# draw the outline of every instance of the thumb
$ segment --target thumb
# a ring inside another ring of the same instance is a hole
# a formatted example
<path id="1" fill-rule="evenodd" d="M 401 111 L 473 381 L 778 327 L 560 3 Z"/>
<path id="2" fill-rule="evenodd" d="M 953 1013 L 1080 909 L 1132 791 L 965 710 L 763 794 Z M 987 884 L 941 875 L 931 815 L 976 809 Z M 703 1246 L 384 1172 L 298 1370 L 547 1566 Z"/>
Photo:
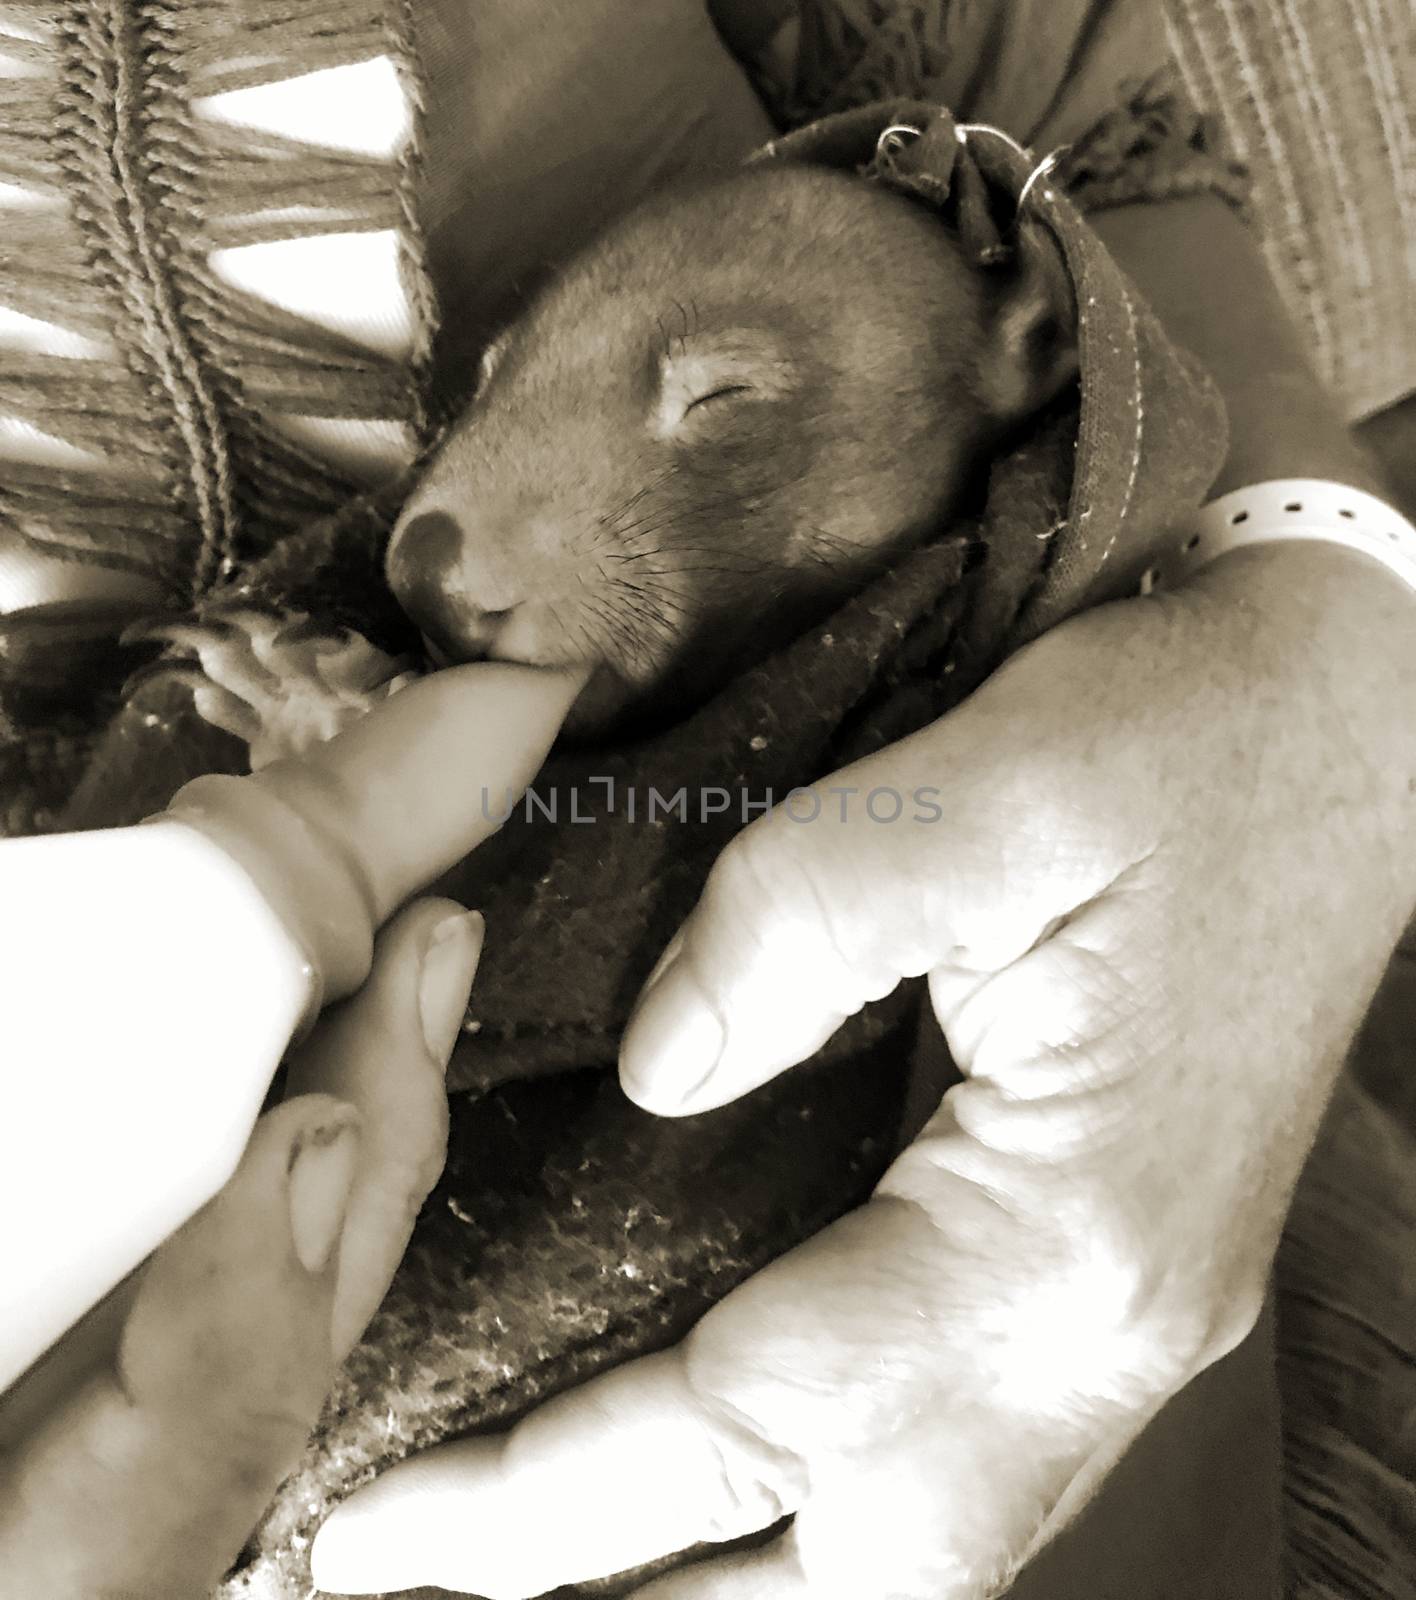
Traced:
<path id="1" fill-rule="evenodd" d="M 991 694 L 998 679 L 939 722 L 795 795 L 738 835 L 718 859 L 698 904 L 645 985 L 623 1040 L 619 1069 L 624 1090 L 639 1106 L 662 1115 L 702 1113 L 737 1098 L 810 1055 L 853 1013 L 891 992 L 903 978 L 932 974 L 936 999 L 947 990 L 951 1006 L 1030 949 L 1057 921 L 1103 890 L 1129 861 L 1124 834 L 1086 826 L 1087 806 L 1069 801 L 1046 757 L 1018 750 L 1016 698 Z"/>
<path id="2" fill-rule="evenodd" d="M 356 1106 L 361 1118 L 360 1160 L 341 1242 L 340 1269 L 331 1328 L 335 1354 L 342 1359 L 362 1331 L 385 1294 L 410 1237 L 417 1213 L 443 1167 L 447 1135 L 446 1064 L 459 1032 L 482 943 L 482 918 L 447 900 L 427 898 L 408 906 L 379 933 L 371 976 L 354 996 L 328 1009 L 289 1063 L 288 1095 L 328 1094 Z"/>

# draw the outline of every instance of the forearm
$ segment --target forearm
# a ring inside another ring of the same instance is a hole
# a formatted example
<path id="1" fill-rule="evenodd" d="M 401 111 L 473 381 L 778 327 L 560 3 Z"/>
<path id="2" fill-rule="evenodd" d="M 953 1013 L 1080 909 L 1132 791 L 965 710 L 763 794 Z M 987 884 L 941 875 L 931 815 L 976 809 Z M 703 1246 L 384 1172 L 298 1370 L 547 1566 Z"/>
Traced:
<path id="1" fill-rule="evenodd" d="M 1330 478 L 1390 496 L 1379 470 L 1350 434 L 1335 403 L 1311 369 L 1299 335 L 1274 288 L 1256 241 L 1241 219 L 1218 197 L 1201 196 L 1102 211 L 1093 219 L 1104 240 L 1174 339 L 1202 362 L 1220 389 L 1229 412 L 1230 440 L 1227 461 L 1212 490 L 1217 495 L 1249 483 L 1284 477 Z M 1376 561 L 1336 546 L 1277 543 L 1222 558 L 1196 580 L 1240 611 L 1277 608 L 1343 697 L 1354 747 L 1398 780 L 1396 791 L 1382 796 L 1393 831 L 1409 830 L 1407 776 L 1416 782 L 1416 747 L 1406 709 L 1416 701 L 1416 593 Z"/>
<path id="2" fill-rule="evenodd" d="M 1311 368 L 1298 333 L 1276 291 L 1255 238 L 1235 212 L 1220 198 L 1208 195 L 1101 210 L 1091 220 L 1116 261 L 1126 271 L 1172 338 L 1199 359 L 1219 387 L 1229 413 L 1229 456 L 1212 492 L 1219 494 L 1246 484 L 1284 477 L 1331 478 L 1389 498 L 1390 492 L 1369 456 L 1356 444 L 1336 405 Z"/>
<path id="3" fill-rule="evenodd" d="M 1283 541 L 1233 550 L 1200 571 L 1183 589 L 1222 605 L 1225 631 L 1252 641 L 1251 673 L 1273 685 L 1275 730 L 1293 723 L 1286 736 L 1309 739 L 1326 727 L 1325 759 L 1344 768 L 1348 802 L 1371 820 L 1371 839 L 1391 852 L 1391 904 L 1371 906 L 1373 922 L 1394 916 L 1393 941 L 1416 899 L 1416 720 L 1409 712 L 1416 699 L 1416 592 L 1378 561 L 1334 543 Z M 1304 708 L 1301 717 L 1283 716 L 1284 705 L 1296 703 Z"/>
<path id="4" fill-rule="evenodd" d="M 1309 362 L 1301 337 L 1274 287 L 1256 240 L 1237 214 L 1215 195 L 1103 210 L 1092 219 L 1105 244 L 1141 292 L 1171 337 L 1203 363 L 1226 403 L 1230 433 L 1227 459 L 1211 491 L 1215 496 L 1249 484 L 1284 478 L 1325 478 L 1357 486 L 1388 500 L 1394 496 L 1376 464 L 1355 439 Z M 1298 545 L 1280 542 L 1221 559 L 1198 580 L 1239 611 L 1252 607 L 1282 607 L 1318 662 L 1326 662 L 1351 703 L 1355 748 L 1366 734 L 1369 758 L 1395 774 L 1411 762 L 1407 709 L 1416 693 L 1416 593 L 1373 559 L 1333 546 Z"/>

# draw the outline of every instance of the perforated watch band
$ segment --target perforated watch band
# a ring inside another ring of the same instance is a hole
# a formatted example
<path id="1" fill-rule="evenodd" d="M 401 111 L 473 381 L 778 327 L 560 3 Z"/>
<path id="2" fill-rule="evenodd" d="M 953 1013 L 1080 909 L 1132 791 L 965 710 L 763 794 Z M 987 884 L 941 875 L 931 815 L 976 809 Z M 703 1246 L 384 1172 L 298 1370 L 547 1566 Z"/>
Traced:
<path id="1" fill-rule="evenodd" d="M 1397 573 L 1416 592 L 1416 527 L 1385 502 L 1361 490 L 1326 480 L 1284 479 L 1240 488 L 1209 503 L 1159 552 L 1142 578 L 1141 593 L 1176 585 L 1223 553 L 1247 545 L 1290 539 L 1319 540 L 1343 545 L 1368 555 Z"/>

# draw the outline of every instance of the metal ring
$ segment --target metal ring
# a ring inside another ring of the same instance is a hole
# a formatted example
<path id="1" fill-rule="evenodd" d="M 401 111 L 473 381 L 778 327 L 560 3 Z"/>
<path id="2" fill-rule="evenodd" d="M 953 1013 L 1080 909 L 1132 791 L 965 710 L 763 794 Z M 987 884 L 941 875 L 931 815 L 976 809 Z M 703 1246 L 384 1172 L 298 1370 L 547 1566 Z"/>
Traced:
<path id="1" fill-rule="evenodd" d="M 1018 196 L 1016 214 L 1020 214 L 1035 184 L 1050 174 L 1064 155 L 1071 149 L 1070 144 L 1063 144 L 1049 153 L 1033 167 Z M 1001 139 L 1026 159 L 1032 160 L 1033 153 L 1005 131 L 994 126 L 981 124 L 956 124 L 956 136 L 960 143 L 966 144 L 968 135 L 974 133 L 989 133 Z M 1051 197 L 1049 190 L 1044 192 L 1045 196 Z"/>
<path id="2" fill-rule="evenodd" d="M 1069 150 L 1070 146 L 1063 145 L 1049 153 L 1034 169 L 1026 181 L 1018 197 L 1017 208 L 1021 212 L 1034 185 L 1052 172 L 1064 154 Z M 1045 190 L 1043 195 L 1047 198 L 1052 198 L 1051 191 Z"/>
<path id="3" fill-rule="evenodd" d="M 896 123 L 887 127 L 878 137 L 875 154 L 877 160 L 887 153 L 887 141 L 889 146 L 888 153 L 892 155 L 898 153 L 904 146 L 907 137 L 914 140 L 921 136 L 922 130 L 912 125 Z"/>
<path id="4" fill-rule="evenodd" d="M 969 124 L 960 123 L 955 126 L 956 137 L 960 143 L 967 143 L 967 135 L 975 133 L 990 133 L 1003 140 L 1024 157 L 1030 159 L 1032 152 L 1025 148 L 1011 135 L 993 125 L 978 123 Z"/>

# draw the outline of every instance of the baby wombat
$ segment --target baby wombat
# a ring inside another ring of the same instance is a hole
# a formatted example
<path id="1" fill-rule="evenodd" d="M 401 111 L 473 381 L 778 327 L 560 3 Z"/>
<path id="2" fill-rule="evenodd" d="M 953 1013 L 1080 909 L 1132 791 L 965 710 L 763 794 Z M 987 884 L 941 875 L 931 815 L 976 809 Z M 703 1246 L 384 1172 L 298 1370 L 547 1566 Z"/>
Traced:
<path id="1" fill-rule="evenodd" d="M 387 554 L 387 579 L 438 663 L 490 657 L 546 665 L 588 661 L 597 667 L 567 727 L 584 734 L 632 709 L 681 709 L 837 603 L 900 552 L 940 528 L 1002 436 L 1075 376 L 1074 309 L 1058 252 L 1036 224 L 1023 223 L 1012 262 L 998 269 L 975 266 L 938 214 L 875 181 L 821 166 L 768 161 L 661 195 L 627 216 L 572 262 L 487 353 L 472 404 L 448 435 L 397 522 Z"/>

